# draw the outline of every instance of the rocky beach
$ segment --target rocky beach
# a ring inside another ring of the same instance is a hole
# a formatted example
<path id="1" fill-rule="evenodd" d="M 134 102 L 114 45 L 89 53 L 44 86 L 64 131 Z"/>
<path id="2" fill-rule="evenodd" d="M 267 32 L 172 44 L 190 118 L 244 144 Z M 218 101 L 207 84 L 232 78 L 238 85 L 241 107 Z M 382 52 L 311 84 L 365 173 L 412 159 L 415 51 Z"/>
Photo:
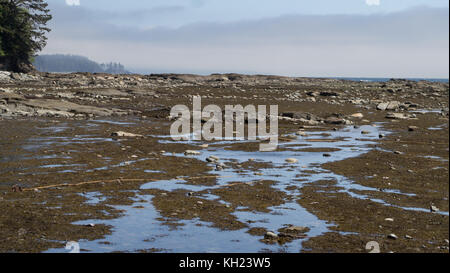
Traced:
<path id="1" fill-rule="evenodd" d="M 354 252 L 368 253 L 370 242 L 376 242 L 382 252 L 449 252 L 449 127 L 449 82 L 416 81 L 395 79 L 384 82 L 359 81 L 319 78 L 295 78 L 263 75 L 215 74 L 208 76 L 174 74 L 124 75 L 77 73 L 67 74 L 45 73 L 13 73 L 0 71 L 0 252 L 66 252 L 66 242 L 78 241 L 82 252 Z M 205 104 L 226 105 L 278 105 L 279 145 L 275 152 L 259 152 L 260 141 L 220 139 L 209 141 L 175 141 L 170 138 L 171 107 L 181 104 L 191 107 L 193 96 L 200 96 Z"/>

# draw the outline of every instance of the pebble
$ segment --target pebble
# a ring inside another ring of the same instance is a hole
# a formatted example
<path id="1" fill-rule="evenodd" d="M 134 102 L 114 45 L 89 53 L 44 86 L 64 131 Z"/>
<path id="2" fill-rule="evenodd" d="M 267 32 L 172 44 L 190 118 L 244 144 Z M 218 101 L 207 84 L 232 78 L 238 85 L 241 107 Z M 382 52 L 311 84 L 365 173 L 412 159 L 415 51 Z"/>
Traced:
<path id="1" fill-rule="evenodd" d="M 111 136 L 114 137 L 142 137 L 142 135 L 136 134 L 120 131 L 116 132 L 111 133 Z"/>
<path id="2" fill-rule="evenodd" d="M 324 157 L 331 157 L 331 154 L 327 153 L 323 154 Z"/>
<path id="3" fill-rule="evenodd" d="M 369 134 L 372 132 L 368 131 L 361 131 L 361 134 Z"/>
<path id="4" fill-rule="evenodd" d="M 393 239 L 394 240 L 398 239 L 398 236 L 394 234 L 389 234 L 388 237 L 389 239 Z"/>
<path id="5" fill-rule="evenodd" d="M 186 150 L 185 153 L 185 155 L 199 155 L 202 154 L 198 151 L 190 150 Z"/>
<path id="6" fill-rule="evenodd" d="M 295 133 L 297 134 L 295 135 L 302 136 L 307 136 L 307 134 L 303 131 L 299 131 Z"/>
<path id="7" fill-rule="evenodd" d="M 433 205 L 430 206 L 430 211 L 433 212 L 438 212 L 439 210 L 440 209 Z"/>
<path id="8" fill-rule="evenodd" d="M 298 160 L 294 158 L 289 158 L 285 160 L 287 163 L 298 163 Z"/>
<path id="9" fill-rule="evenodd" d="M 385 221 L 392 222 L 394 222 L 394 219 L 392 218 L 386 218 Z"/>
<path id="10" fill-rule="evenodd" d="M 265 234 L 265 238 L 268 239 L 273 239 L 278 238 L 278 235 L 272 232 L 268 232 Z"/>
<path id="11" fill-rule="evenodd" d="M 411 236 L 407 235 L 405 235 L 405 238 L 410 240 L 413 239 Z"/>
<path id="12" fill-rule="evenodd" d="M 210 146 L 207 144 L 204 144 L 200 145 L 200 148 L 207 148 Z"/>
<path id="13" fill-rule="evenodd" d="M 409 126 L 408 129 L 408 131 L 417 131 L 415 130 L 420 129 L 416 126 Z"/>
<path id="14" fill-rule="evenodd" d="M 362 118 L 365 116 L 361 113 L 354 113 L 356 114 L 352 114 L 351 117 L 356 118 Z"/>
<path id="15" fill-rule="evenodd" d="M 220 160 L 221 159 L 215 156 L 211 156 L 207 158 L 206 161 L 211 162 L 216 162 Z"/>

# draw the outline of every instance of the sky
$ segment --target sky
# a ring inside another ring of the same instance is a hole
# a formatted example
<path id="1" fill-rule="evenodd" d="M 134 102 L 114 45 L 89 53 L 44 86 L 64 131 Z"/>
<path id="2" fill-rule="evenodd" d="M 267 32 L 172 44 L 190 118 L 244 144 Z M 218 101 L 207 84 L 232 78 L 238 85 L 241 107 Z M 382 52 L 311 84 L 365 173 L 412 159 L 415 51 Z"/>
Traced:
<path id="1" fill-rule="evenodd" d="M 130 70 L 143 73 L 158 73 L 163 72 L 207 74 L 232 72 L 254 74 L 270 74 L 294 76 L 335 77 L 358 77 L 449 78 L 449 11 L 448 0 L 272 0 L 62 0 L 48 0 L 53 19 L 50 23 L 51 32 L 47 46 L 42 53 L 47 54 L 61 53 L 82 55 L 99 62 L 119 61 Z"/>

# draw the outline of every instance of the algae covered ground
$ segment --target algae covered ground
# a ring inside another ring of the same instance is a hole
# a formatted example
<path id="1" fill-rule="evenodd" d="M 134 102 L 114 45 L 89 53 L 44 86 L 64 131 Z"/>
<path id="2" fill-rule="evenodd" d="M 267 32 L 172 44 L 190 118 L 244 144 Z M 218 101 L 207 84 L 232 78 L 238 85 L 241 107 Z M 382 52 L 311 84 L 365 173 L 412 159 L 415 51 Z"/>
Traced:
<path id="1" fill-rule="evenodd" d="M 369 252 L 368 242 L 377 242 L 381 252 L 448 252 L 449 226 L 449 177 L 448 83 L 399 80 L 384 82 L 359 82 L 331 79 L 292 78 L 271 76 L 247 76 L 235 74 L 203 76 L 166 74 L 162 75 L 54 74 L 16 74 L 2 73 L 0 81 L 0 252 L 68 252 L 67 242 L 77 242 L 83 252 Z M 178 104 L 191 106 L 194 95 L 202 96 L 202 104 L 229 105 L 279 105 L 279 144 L 276 151 L 259 152 L 260 141 L 230 139 L 174 141 L 170 136 L 170 108 Z M 127 132 L 127 137 L 116 133 Z"/>

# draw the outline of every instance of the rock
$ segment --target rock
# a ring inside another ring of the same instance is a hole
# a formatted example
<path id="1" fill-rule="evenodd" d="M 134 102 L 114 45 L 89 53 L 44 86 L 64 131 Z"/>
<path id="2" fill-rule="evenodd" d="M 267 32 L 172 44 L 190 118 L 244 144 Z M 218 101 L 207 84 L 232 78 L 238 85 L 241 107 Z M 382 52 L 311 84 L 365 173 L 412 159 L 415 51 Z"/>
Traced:
<path id="1" fill-rule="evenodd" d="M 220 159 L 218 157 L 214 156 L 211 156 L 207 158 L 206 161 L 211 163 L 214 162 L 218 162 Z"/>
<path id="2" fill-rule="evenodd" d="M 368 131 L 363 131 L 365 130 L 361 131 L 361 134 L 369 134 L 372 132 Z"/>
<path id="3" fill-rule="evenodd" d="M 324 122 L 327 124 L 333 124 L 337 125 L 342 124 L 346 124 L 346 120 L 342 118 L 336 117 L 329 117 L 324 120 Z"/>
<path id="4" fill-rule="evenodd" d="M 435 207 L 437 206 L 431 205 L 430 207 L 430 211 L 433 212 L 439 212 L 439 208 Z"/>
<path id="5" fill-rule="evenodd" d="M 390 234 L 389 233 L 388 238 L 394 240 L 398 239 L 398 236 L 394 234 Z"/>
<path id="6" fill-rule="evenodd" d="M 379 137 L 380 139 L 385 137 L 385 135 L 383 134 L 379 134 Z"/>
<path id="7" fill-rule="evenodd" d="M 201 152 L 193 150 L 186 150 L 185 153 L 185 155 L 200 155 L 201 153 Z"/>
<path id="8" fill-rule="evenodd" d="M 266 233 L 264 237 L 266 239 L 277 239 L 278 237 L 278 235 L 274 233 L 269 231 L 269 232 Z"/>
<path id="9" fill-rule="evenodd" d="M 401 103 L 397 101 L 393 101 L 389 102 L 384 102 L 377 105 L 377 109 L 382 111 L 386 111 L 386 110 L 390 111 L 398 109 L 400 107 Z"/>
<path id="10" fill-rule="evenodd" d="M 417 126 L 409 126 L 408 129 L 408 131 L 415 131 L 419 129 Z"/>
<path id="11" fill-rule="evenodd" d="M 386 110 L 395 110 L 399 108 L 401 104 L 400 102 L 396 101 L 391 101 L 386 108 Z"/>
<path id="12" fill-rule="evenodd" d="M 387 119 L 392 119 L 405 120 L 410 119 L 410 116 L 406 114 L 402 113 L 388 113 L 386 116 Z"/>
<path id="13" fill-rule="evenodd" d="M 295 135 L 302 136 L 307 136 L 307 134 L 303 131 L 299 131 L 295 133 L 297 134 Z"/>
<path id="14" fill-rule="evenodd" d="M 411 236 L 407 235 L 405 235 L 405 239 L 409 239 L 409 240 L 413 239 Z"/>
<path id="15" fill-rule="evenodd" d="M 307 95 L 312 97 L 316 97 L 320 95 L 320 93 L 318 92 L 309 91 L 311 92 L 307 92 Z"/>
<path id="16" fill-rule="evenodd" d="M 398 151 L 394 151 L 394 154 L 400 155 L 404 154 L 402 152 Z"/>
<path id="17" fill-rule="evenodd" d="M 324 157 L 331 157 L 332 155 L 328 153 L 324 153 L 323 156 Z"/>
<path id="18" fill-rule="evenodd" d="M 114 137 L 142 137 L 142 135 L 130 133 L 121 131 L 119 131 L 111 133 L 111 136 Z"/>
<path id="19" fill-rule="evenodd" d="M 305 233 L 310 231 L 310 228 L 301 226 L 292 226 L 288 227 L 282 230 L 285 232 L 298 233 Z"/>
<path id="20" fill-rule="evenodd" d="M 362 118 L 365 116 L 361 113 L 354 113 L 356 114 L 352 114 L 351 117 L 356 118 Z"/>
<path id="21" fill-rule="evenodd" d="M 293 164 L 298 163 L 298 160 L 294 158 L 289 158 L 285 160 L 287 163 L 292 163 Z"/>
<path id="22" fill-rule="evenodd" d="M 387 107 L 389 104 L 390 103 L 383 102 L 385 103 L 381 103 L 377 105 L 377 109 L 383 111 L 385 111 Z"/>
<path id="23" fill-rule="evenodd" d="M 394 219 L 392 218 L 386 218 L 385 221 L 392 222 L 394 222 Z"/>
<path id="24" fill-rule="evenodd" d="M 11 73 L 7 71 L 0 71 L 0 80 L 4 80 L 8 79 L 8 81 L 11 77 Z"/>
<path id="25" fill-rule="evenodd" d="M 12 191 L 15 192 L 22 192 L 23 191 L 22 187 L 18 185 L 14 185 L 12 188 Z"/>

